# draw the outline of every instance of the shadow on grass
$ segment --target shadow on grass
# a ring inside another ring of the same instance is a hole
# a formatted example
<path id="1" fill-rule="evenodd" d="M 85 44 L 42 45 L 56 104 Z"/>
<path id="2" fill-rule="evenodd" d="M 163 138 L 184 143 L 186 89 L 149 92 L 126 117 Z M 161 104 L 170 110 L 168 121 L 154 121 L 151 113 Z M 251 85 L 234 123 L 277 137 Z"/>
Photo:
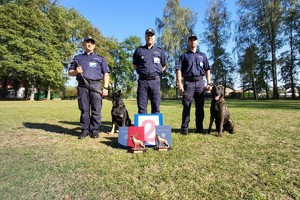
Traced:
<path id="1" fill-rule="evenodd" d="M 75 122 L 65 121 L 58 121 L 59 123 L 66 124 L 70 125 L 79 126 L 79 122 Z"/>
<path id="2" fill-rule="evenodd" d="M 59 121 L 59 123 L 71 125 L 78 126 L 78 127 L 71 129 L 66 128 L 62 126 L 51 124 L 44 123 L 40 123 L 24 122 L 23 124 L 26 128 L 33 129 L 38 129 L 53 133 L 62 134 L 66 134 L 78 137 L 81 133 L 81 129 L 79 123 L 80 122 L 61 121 Z M 105 121 L 101 123 L 100 130 L 102 132 L 106 132 L 110 131 L 111 126 L 111 122 Z"/>
<path id="3" fill-rule="evenodd" d="M 118 137 L 107 137 L 107 139 L 106 137 L 107 141 L 100 141 L 100 143 L 104 144 L 112 148 L 119 148 L 118 141 Z"/>
<path id="4" fill-rule="evenodd" d="M 105 132 L 106 133 L 111 131 L 112 126 L 112 122 L 110 121 L 102 121 L 101 123 L 100 130 L 101 132 Z"/>
<path id="5" fill-rule="evenodd" d="M 27 128 L 34 129 L 38 129 L 43 130 L 49 132 L 61 134 L 66 134 L 74 136 L 79 136 L 80 134 L 80 128 L 68 129 L 61 126 L 57 125 L 42 123 L 38 123 L 24 122 L 23 125 Z"/>
<path id="6" fill-rule="evenodd" d="M 100 132 L 109 132 L 111 129 L 111 122 L 106 121 L 102 121 L 100 127 Z M 71 125 L 80 126 L 79 123 L 79 122 L 62 121 L 61 121 L 58 122 L 61 123 Z M 80 129 L 79 127 L 78 129 Z"/>

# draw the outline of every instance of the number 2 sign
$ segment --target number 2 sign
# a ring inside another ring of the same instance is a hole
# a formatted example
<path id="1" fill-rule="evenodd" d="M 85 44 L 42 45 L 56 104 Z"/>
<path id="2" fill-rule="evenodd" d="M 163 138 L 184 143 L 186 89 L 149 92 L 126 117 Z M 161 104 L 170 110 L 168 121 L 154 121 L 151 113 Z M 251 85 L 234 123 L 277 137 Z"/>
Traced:
<path id="1" fill-rule="evenodd" d="M 163 125 L 163 118 L 161 113 L 159 114 L 135 114 L 134 117 L 134 125 L 137 126 L 142 126 L 144 127 L 145 139 L 146 143 L 144 144 L 147 146 L 154 146 L 155 144 L 155 138 L 156 130 L 156 126 Z"/>

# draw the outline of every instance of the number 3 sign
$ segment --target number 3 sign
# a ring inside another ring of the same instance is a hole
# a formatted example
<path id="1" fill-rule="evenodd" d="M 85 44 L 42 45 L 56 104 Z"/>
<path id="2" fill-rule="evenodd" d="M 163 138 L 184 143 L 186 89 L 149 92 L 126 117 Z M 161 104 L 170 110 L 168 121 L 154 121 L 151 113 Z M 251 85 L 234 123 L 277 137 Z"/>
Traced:
<path id="1" fill-rule="evenodd" d="M 162 114 L 135 114 L 134 117 L 134 125 L 137 126 L 142 126 L 144 127 L 145 141 L 146 141 L 145 145 L 148 146 L 154 146 L 155 144 L 155 138 L 156 130 L 156 126 L 163 125 L 163 119 Z"/>

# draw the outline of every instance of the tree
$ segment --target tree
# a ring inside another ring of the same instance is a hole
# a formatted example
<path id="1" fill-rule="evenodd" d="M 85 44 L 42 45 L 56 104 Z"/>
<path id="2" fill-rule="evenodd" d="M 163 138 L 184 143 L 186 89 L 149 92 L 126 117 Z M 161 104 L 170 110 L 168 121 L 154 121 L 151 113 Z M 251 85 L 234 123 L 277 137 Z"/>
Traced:
<path id="1" fill-rule="evenodd" d="M 22 83 L 31 90 L 31 100 L 33 100 L 35 89 L 48 91 L 47 99 L 50 99 L 50 91 L 53 89 L 59 89 L 63 87 L 67 79 L 64 69 L 68 66 L 64 61 L 69 60 L 78 52 L 82 50 L 81 39 L 84 35 L 93 35 L 97 40 L 101 44 L 109 43 L 101 34 L 99 30 L 93 27 L 90 22 L 83 17 L 74 9 L 67 10 L 63 7 L 56 5 L 58 1 L 42 0 L 19 0 L 15 1 L 1 1 L 0 11 L 0 32 L 1 36 L 0 59 L 0 74 L 2 85 L 6 89 L 7 79 L 16 83 Z M 102 55 L 111 63 L 112 59 L 108 51 L 109 45 L 102 45 L 95 50 Z"/>
<path id="2" fill-rule="evenodd" d="M 282 5 L 280 0 L 238 0 L 238 4 L 240 8 L 244 11 L 244 15 L 248 17 L 250 24 L 251 22 L 251 26 L 255 31 L 256 37 L 259 44 L 257 46 L 260 48 L 265 48 L 266 58 L 270 59 L 271 67 L 271 71 L 273 87 L 273 99 L 279 98 L 278 88 L 277 65 L 277 60 L 276 53 L 282 45 L 282 41 L 280 37 L 281 36 L 282 28 L 281 24 L 282 20 Z"/>
<path id="3" fill-rule="evenodd" d="M 135 71 L 132 66 L 132 56 L 134 52 L 137 47 L 142 45 L 141 39 L 135 36 L 131 36 L 127 38 L 120 44 L 121 53 L 120 51 L 120 63 L 123 70 L 123 87 L 126 88 L 127 94 L 128 92 L 131 96 L 132 97 L 137 95 L 135 95 L 136 87 L 137 75 Z"/>
<path id="4" fill-rule="evenodd" d="M 21 82 L 28 83 L 33 88 L 43 82 L 45 73 L 50 70 L 50 66 L 57 66 L 58 61 L 54 60 L 57 58 L 57 52 L 53 50 L 51 45 L 52 41 L 50 37 L 53 34 L 48 18 L 34 6 L 21 6 L 9 3 L 0 7 L 1 11 L 1 25 L 0 34 L 3 36 L 1 42 L 2 47 L 1 52 L 0 67 L 2 68 L 3 76 L 14 80 L 20 80 Z M 33 101 L 33 95 L 34 91 L 32 90 L 31 98 Z"/>
<path id="5" fill-rule="evenodd" d="M 230 16 L 225 6 L 225 0 L 214 0 L 210 2 L 210 4 L 205 15 L 205 20 L 204 22 L 206 26 L 204 34 L 206 37 L 203 42 L 207 44 L 213 63 L 211 66 L 211 70 L 213 77 L 212 81 L 216 84 L 222 83 L 224 86 L 224 90 L 227 87 L 233 87 L 234 82 L 233 81 L 234 65 L 232 60 L 229 54 L 225 50 L 225 46 L 228 42 L 231 36 L 231 25 Z"/>
<path id="6" fill-rule="evenodd" d="M 253 91 L 254 97 L 253 95 L 254 100 L 257 100 L 258 98 L 257 94 L 256 79 L 256 71 L 258 62 L 257 47 L 254 45 L 245 50 L 244 54 L 241 58 L 239 63 L 240 67 L 239 73 L 241 74 L 241 78 L 244 84 L 245 83 L 251 83 L 251 85 L 247 87 L 250 89 L 250 88 L 254 90 Z M 244 85 L 244 89 L 245 87 L 247 85 Z"/>
<path id="7" fill-rule="evenodd" d="M 194 33 L 194 28 L 197 21 L 196 14 L 195 12 L 191 11 L 187 8 L 180 8 L 180 0 L 167 0 L 167 3 L 164 9 L 162 19 L 156 18 L 156 26 L 158 30 L 159 35 L 157 39 L 160 46 L 161 46 L 166 50 L 167 54 L 168 62 L 166 70 L 163 76 L 161 89 L 165 92 L 176 85 L 175 76 L 175 67 L 171 67 L 175 65 L 175 61 L 179 59 L 180 55 L 187 50 L 187 39 L 190 34 Z M 176 89 L 176 97 L 178 95 Z"/>
<path id="8" fill-rule="evenodd" d="M 120 43 L 115 42 L 115 46 L 110 49 L 110 52 L 113 57 L 115 62 L 113 66 L 111 66 L 111 72 L 110 76 L 113 90 L 123 89 L 122 94 L 126 96 L 131 96 L 131 97 L 135 96 L 135 92 L 134 90 L 136 85 L 137 75 L 134 70 L 132 66 L 132 56 L 134 51 L 137 47 L 142 45 L 141 40 L 139 37 L 135 36 L 130 36 Z"/>
<path id="9" fill-rule="evenodd" d="M 299 45 L 300 37 L 296 35 L 300 28 L 300 5 L 299 1 L 291 0 L 284 0 L 284 8 L 285 12 L 283 12 L 283 31 L 285 36 L 284 40 L 289 47 L 286 51 L 282 52 L 279 60 L 279 64 L 281 67 L 281 79 L 285 85 L 285 89 L 292 88 L 292 99 L 296 99 L 295 89 L 296 87 L 296 81 L 300 81 L 297 78 L 299 66 L 299 59 L 300 61 L 299 52 L 297 55 L 297 47 L 300 51 Z"/>
<path id="10" fill-rule="evenodd" d="M 236 46 L 234 50 L 237 54 L 240 69 L 239 70 L 240 76 L 241 74 L 242 87 L 244 91 L 253 90 L 256 94 L 255 90 L 262 92 L 265 91 L 268 99 L 269 97 L 269 85 L 267 84 L 270 80 L 271 73 L 271 66 L 268 57 L 267 45 L 260 42 L 260 38 L 255 27 L 253 22 L 254 18 L 253 14 L 256 8 L 253 5 L 252 9 L 244 9 L 244 7 L 240 5 L 240 9 L 238 9 L 238 21 L 236 24 L 236 32 L 235 36 Z M 249 58 L 255 58 L 255 60 L 247 61 L 245 57 L 249 57 L 251 54 L 254 55 Z M 255 75 L 255 89 L 254 87 L 253 80 L 250 76 Z M 255 66 L 249 63 L 252 62 Z M 248 56 L 245 55 L 248 54 Z"/>

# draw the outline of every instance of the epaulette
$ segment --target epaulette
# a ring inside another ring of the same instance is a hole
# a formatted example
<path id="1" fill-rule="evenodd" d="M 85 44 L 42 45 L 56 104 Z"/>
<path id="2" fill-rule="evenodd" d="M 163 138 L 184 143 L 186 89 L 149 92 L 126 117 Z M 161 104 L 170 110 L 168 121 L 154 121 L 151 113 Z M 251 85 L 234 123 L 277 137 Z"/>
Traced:
<path id="1" fill-rule="evenodd" d="M 96 53 L 94 53 L 94 55 L 100 57 L 104 59 L 104 57 L 103 56 Z"/>
<path id="2" fill-rule="evenodd" d="M 162 50 L 165 50 L 161 47 L 159 46 L 155 46 L 158 48 Z"/>

